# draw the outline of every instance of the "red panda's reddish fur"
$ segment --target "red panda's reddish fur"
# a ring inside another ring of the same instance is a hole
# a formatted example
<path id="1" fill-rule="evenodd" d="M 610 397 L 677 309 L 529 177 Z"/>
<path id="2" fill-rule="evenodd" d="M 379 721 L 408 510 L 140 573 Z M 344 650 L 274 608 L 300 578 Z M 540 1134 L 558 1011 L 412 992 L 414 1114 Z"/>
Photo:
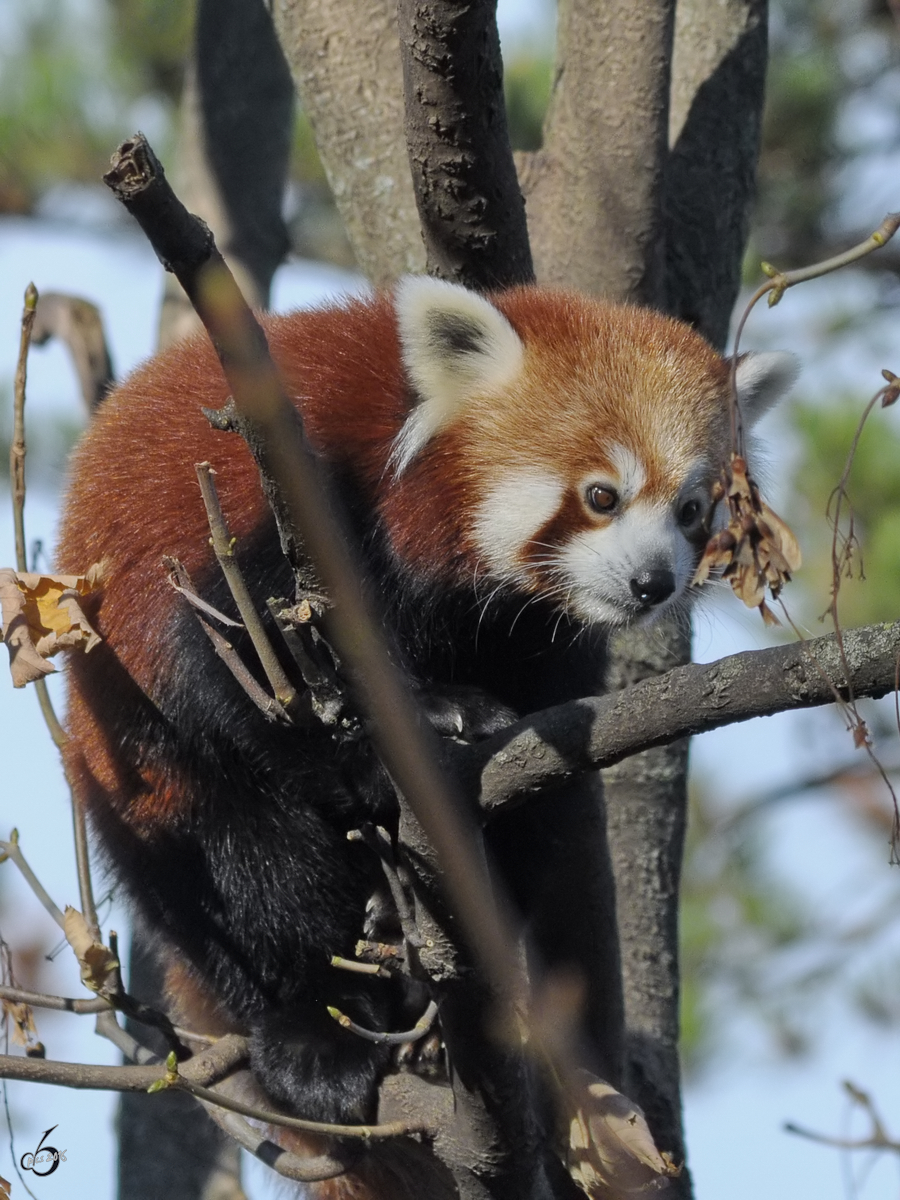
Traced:
<path id="1" fill-rule="evenodd" d="M 348 1091 L 330 1099 L 326 1085 L 314 1111 L 364 1117 L 387 1059 L 340 1029 L 304 1033 L 335 984 L 324 954 L 353 952 L 369 878 L 378 870 L 347 845 L 345 831 L 368 819 L 390 819 L 391 794 L 367 746 L 335 748 L 324 732 L 307 740 L 267 727 L 216 661 L 182 600 L 169 585 L 162 556 L 178 556 L 203 592 L 219 586 L 193 463 L 211 462 L 226 518 L 251 575 L 261 601 L 272 594 L 274 532 L 251 457 L 238 437 L 213 430 L 200 409 L 222 407 L 229 391 L 208 340 L 194 337 L 141 367 L 104 403 L 74 457 L 58 555 L 58 569 L 78 573 L 101 561 L 105 586 L 93 616 L 104 643 L 90 655 L 71 660 L 66 764 L 79 801 L 87 807 L 106 854 L 172 955 L 191 964 L 170 974 L 170 989 L 185 1018 L 220 1029 L 258 1030 L 253 1067 L 280 1102 L 305 1116 L 306 1093 L 285 1076 L 275 1052 L 280 1043 L 297 1047 L 297 1062 L 331 1062 L 321 1040 L 336 1038 L 336 1084 L 346 1076 Z M 530 351 L 523 374 L 510 388 L 441 428 L 398 475 L 390 455 L 415 400 L 404 372 L 394 301 L 388 296 L 264 321 L 272 353 L 313 443 L 347 485 L 370 565 L 381 572 L 407 664 L 421 683 L 476 685 L 521 713 L 597 688 L 600 645 L 549 603 L 479 608 L 472 591 L 482 555 L 465 520 L 496 477 L 498 441 L 508 463 L 529 465 L 539 447 L 575 480 L 603 465 L 603 435 L 641 454 L 647 498 L 673 497 L 699 444 L 712 461 L 726 453 L 728 427 L 723 404 L 727 368 L 691 330 L 656 314 L 608 306 L 571 294 L 517 288 L 493 300 Z M 429 1156 L 416 1149 L 413 1177 L 407 1176 L 402 1153 L 389 1145 L 360 1160 L 358 1171 L 315 1188 L 322 1200 L 452 1195 L 440 1169 L 428 1185 L 417 1173 Z M 521 555 L 572 532 L 589 518 L 571 494 Z M 377 1024 L 390 1019 L 383 997 L 361 986 L 348 1000 Z"/>

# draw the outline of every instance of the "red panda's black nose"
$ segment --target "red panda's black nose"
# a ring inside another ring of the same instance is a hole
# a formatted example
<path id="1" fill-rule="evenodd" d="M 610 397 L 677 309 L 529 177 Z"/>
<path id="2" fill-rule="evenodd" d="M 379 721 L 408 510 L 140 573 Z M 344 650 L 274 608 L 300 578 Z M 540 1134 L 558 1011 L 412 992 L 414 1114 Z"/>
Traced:
<path id="1" fill-rule="evenodd" d="M 649 607 L 658 605 L 670 597 L 675 590 L 675 581 L 673 573 L 667 569 L 647 569 L 642 571 L 630 580 L 630 588 L 633 595 L 641 604 Z"/>

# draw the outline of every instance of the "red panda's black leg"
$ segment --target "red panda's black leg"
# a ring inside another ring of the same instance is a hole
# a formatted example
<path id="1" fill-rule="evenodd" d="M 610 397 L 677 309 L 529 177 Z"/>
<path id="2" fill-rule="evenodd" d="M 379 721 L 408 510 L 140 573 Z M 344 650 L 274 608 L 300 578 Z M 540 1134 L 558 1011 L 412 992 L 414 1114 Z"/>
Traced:
<path id="1" fill-rule="evenodd" d="M 373 1043 L 340 1026 L 328 1013 L 324 1001 L 317 999 L 264 1015 L 254 1025 L 251 1035 L 251 1064 L 258 1079 L 272 1098 L 303 1118 L 317 1121 L 358 1124 L 374 1121 L 377 1084 L 390 1063 L 391 1047 Z M 384 982 L 380 996 L 359 986 L 338 988 L 331 982 L 322 985 L 319 995 L 328 995 L 328 1002 L 366 1029 L 385 1030 L 391 1025 L 391 1006 L 385 1002 Z"/>
<path id="2" fill-rule="evenodd" d="M 498 732 L 518 719 L 518 713 L 481 689 L 473 686 L 457 685 L 430 685 L 417 689 L 417 700 L 429 721 L 439 735 L 467 742 L 482 740 Z"/>

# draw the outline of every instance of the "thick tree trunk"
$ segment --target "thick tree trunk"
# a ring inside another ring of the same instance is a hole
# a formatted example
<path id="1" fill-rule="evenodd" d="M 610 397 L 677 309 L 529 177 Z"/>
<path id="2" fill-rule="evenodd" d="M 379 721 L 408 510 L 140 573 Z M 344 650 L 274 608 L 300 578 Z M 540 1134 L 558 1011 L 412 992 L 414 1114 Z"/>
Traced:
<path id="1" fill-rule="evenodd" d="M 663 298 L 663 187 L 669 113 L 669 74 L 675 10 L 674 0 L 605 0 L 560 0 L 554 85 L 544 132 L 544 147 L 523 160 L 522 178 L 538 282 L 574 287 L 613 299 L 660 305 Z"/>
<path id="2" fill-rule="evenodd" d="M 686 822 L 688 741 L 684 741 L 642 752 L 602 772 L 607 814 L 609 844 L 615 879 L 625 1017 L 625 1062 L 623 1090 L 644 1109 L 657 1146 L 681 1163 L 685 1156 L 680 1094 L 678 918 L 680 874 Z M 655 627 L 651 634 L 636 629 L 616 638 L 606 682 L 611 691 L 685 663 L 690 657 L 690 623 L 672 620 L 665 630 Z M 692 1193 L 686 1171 L 669 1185 L 675 1196 L 686 1197 Z"/>
<path id="3" fill-rule="evenodd" d="M 426 249 L 428 273 L 479 288 L 533 282 L 534 274 L 525 221 L 525 210 L 510 146 L 502 84 L 503 69 L 495 16 L 496 0 L 446 0 L 440 5 L 424 2 L 399 4 L 399 28 L 405 92 L 406 132 L 413 181 Z"/>
<path id="4" fill-rule="evenodd" d="M 272 277 L 288 251 L 289 242 L 282 211 L 293 124 L 294 94 L 290 73 L 263 0 L 200 0 L 197 9 L 194 44 L 186 75 L 175 176 L 176 189 L 190 210 L 203 218 L 215 234 L 217 243 L 249 302 L 255 307 L 267 307 Z M 198 319 L 173 275 L 167 274 L 158 341 L 162 348 L 199 327 Z"/>
<path id="5" fill-rule="evenodd" d="M 391 0 L 367 0 L 363 7 L 355 0 L 274 0 L 273 17 L 303 106 L 312 124 L 321 160 L 361 271 L 374 285 L 387 285 L 405 272 L 423 272 L 425 259 L 404 134 L 404 90 L 398 43 L 396 3 Z"/>

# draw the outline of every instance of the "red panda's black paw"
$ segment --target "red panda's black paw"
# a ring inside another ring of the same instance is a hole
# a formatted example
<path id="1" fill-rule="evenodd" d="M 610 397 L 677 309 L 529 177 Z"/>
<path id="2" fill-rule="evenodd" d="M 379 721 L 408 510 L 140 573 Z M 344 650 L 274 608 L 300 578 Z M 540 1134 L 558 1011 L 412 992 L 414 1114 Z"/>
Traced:
<path id="1" fill-rule="evenodd" d="M 433 1081 L 445 1079 L 447 1075 L 444 1043 L 439 1031 L 433 1030 L 415 1041 L 404 1043 L 398 1047 L 396 1054 L 396 1065 L 398 1070 L 415 1074 L 423 1078 Z"/>
<path id="2" fill-rule="evenodd" d="M 378 1083 L 391 1061 L 390 1047 L 368 1041 L 338 1024 L 328 1013 L 325 1002 L 316 1000 L 287 1012 L 272 1013 L 263 1018 L 251 1033 L 250 1046 L 251 1067 L 259 1082 L 272 1099 L 293 1114 L 314 1121 L 343 1124 L 365 1124 L 374 1119 Z M 388 1012 L 361 993 L 352 998 L 347 988 L 342 995 L 328 998 L 363 1027 L 378 1029 L 388 1026 Z"/>
<path id="3" fill-rule="evenodd" d="M 482 740 L 500 731 L 517 720 L 520 715 L 478 687 L 459 685 L 433 686 L 419 690 L 418 698 L 422 708 L 435 730 L 442 736 L 466 743 Z"/>

